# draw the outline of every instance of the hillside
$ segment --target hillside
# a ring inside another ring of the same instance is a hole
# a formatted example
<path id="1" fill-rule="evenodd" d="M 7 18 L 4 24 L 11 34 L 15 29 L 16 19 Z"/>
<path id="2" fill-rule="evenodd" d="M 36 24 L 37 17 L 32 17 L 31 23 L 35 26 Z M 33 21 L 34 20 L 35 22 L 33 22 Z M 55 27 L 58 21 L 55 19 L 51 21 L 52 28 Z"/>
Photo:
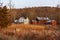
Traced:
<path id="1" fill-rule="evenodd" d="M 54 19 L 59 23 L 60 23 L 59 19 L 60 21 L 60 8 L 54 7 L 31 7 L 33 8 L 28 8 L 18 9 L 14 9 L 13 8 L 12 13 L 14 17 L 15 18 L 13 19 L 18 18 L 21 16 L 29 17 L 31 21 L 33 18 L 34 20 L 37 16 L 44 17 L 49 17 L 50 19 Z"/>

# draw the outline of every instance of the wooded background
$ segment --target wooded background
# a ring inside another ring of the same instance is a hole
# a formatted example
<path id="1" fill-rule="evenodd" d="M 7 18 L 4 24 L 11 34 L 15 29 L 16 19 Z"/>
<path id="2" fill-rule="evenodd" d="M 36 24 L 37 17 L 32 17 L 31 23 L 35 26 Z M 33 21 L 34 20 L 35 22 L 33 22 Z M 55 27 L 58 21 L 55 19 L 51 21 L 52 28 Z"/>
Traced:
<path id="1" fill-rule="evenodd" d="M 30 20 L 34 19 L 38 16 L 43 17 L 48 17 L 53 20 L 56 20 L 59 25 L 60 23 L 60 8 L 56 7 L 31 7 L 33 8 L 29 8 L 17 9 L 12 9 L 11 12 L 12 20 L 18 19 L 18 18 L 22 16 L 27 17 L 29 17 Z"/>

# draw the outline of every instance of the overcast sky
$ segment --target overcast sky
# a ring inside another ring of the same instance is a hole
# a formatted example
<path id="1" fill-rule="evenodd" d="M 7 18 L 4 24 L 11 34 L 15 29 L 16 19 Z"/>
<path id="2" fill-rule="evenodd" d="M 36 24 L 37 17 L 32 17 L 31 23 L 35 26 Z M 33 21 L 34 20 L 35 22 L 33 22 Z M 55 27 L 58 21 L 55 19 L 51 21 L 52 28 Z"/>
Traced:
<path id="1" fill-rule="evenodd" d="M 13 3 L 15 8 L 21 8 L 28 7 L 32 7 L 45 6 L 57 6 L 55 5 L 60 4 L 60 0 L 12 0 L 12 4 Z M 9 1 L 10 0 L 1 0 L 1 3 L 2 1 L 4 5 L 8 5 Z"/>

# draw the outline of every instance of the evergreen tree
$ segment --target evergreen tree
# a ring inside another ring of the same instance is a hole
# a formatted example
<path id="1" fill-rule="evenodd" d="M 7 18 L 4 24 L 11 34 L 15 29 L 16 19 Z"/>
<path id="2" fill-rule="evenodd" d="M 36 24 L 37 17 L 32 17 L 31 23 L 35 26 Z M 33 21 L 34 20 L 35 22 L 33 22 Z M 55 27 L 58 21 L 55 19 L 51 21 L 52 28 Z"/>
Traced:
<path id="1" fill-rule="evenodd" d="M 2 8 L 0 8 L 0 27 L 3 27 L 1 28 L 6 27 L 11 24 L 10 18 L 7 11 L 7 7 L 5 6 Z"/>

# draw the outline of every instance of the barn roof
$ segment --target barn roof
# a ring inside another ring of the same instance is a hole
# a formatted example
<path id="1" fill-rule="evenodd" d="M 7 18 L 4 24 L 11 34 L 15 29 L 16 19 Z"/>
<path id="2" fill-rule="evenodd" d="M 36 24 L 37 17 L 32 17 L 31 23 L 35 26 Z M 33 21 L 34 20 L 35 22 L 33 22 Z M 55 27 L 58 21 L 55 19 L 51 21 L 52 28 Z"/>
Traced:
<path id="1" fill-rule="evenodd" d="M 37 17 L 38 20 L 51 20 L 47 17 Z"/>

